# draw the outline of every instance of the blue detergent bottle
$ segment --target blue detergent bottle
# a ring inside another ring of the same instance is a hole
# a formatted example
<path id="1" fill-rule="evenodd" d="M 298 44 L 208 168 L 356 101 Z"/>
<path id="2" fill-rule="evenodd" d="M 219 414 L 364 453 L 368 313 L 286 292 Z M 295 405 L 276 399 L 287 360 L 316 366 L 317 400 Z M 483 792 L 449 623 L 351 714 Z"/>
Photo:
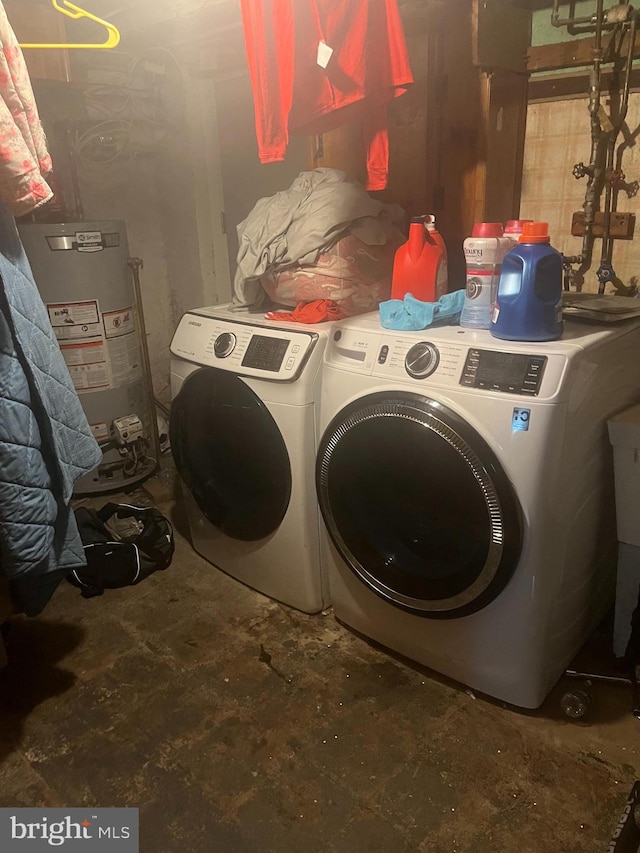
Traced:
<path id="1" fill-rule="evenodd" d="M 560 338 L 563 330 L 562 307 L 562 255 L 551 247 L 547 222 L 528 222 L 523 225 L 523 232 L 517 245 L 505 255 L 489 330 L 494 337 L 506 340 L 525 341 L 546 341 Z"/>

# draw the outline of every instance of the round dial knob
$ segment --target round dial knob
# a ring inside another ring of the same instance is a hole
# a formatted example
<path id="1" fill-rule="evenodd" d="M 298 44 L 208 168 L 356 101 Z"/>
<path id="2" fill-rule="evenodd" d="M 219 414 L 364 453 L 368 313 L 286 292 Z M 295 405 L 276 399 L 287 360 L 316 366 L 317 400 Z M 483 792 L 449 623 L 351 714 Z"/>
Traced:
<path id="1" fill-rule="evenodd" d="M 422 379 L 427 377 L 435 371 L 438 365 L 439 359 L 439 353 L 435 345 L 429 342 L 420 342 L 412 346 L 405 358 L 405 368 L 408 374 L 413 378 Z"/>
<path id="2" fill-rule="evenodd" d="M 236 335 L 227 332 L 219 334 L 214 343 L 214 353 L 217 358 L 225 358 L 231 354 L 235 347 L 236 343 Z"/>

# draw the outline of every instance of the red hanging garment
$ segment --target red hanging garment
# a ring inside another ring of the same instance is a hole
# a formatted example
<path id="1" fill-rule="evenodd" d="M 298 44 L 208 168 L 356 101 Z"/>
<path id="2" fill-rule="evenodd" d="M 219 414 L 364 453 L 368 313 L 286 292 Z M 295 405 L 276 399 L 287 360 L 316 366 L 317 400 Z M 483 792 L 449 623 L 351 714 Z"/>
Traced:
<path id="1" fill-rule="evenodd" d="M 396 0 L 241 0 L 246 49 L 253 91 L 260 162 L 284 160 L 289 131 L 298 134 L 321 134 L 357 118 L 362 121 L 363 137 L 367 152 L 368 190 L 381 190 L 386 186 L 388 166 L 387 103 L 404 92 L 413 81 Z"/>

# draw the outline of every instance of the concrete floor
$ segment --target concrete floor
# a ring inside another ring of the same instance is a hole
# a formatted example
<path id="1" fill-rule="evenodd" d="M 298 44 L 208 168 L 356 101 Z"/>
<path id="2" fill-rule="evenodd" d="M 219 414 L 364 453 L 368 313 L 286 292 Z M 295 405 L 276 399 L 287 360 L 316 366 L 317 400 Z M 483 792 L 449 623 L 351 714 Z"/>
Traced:
<path id="1" fill-rule="evenodd" d="M 142 853 L 227 853 L 388 851 L 392 853 L 548 853 L 604 850 L 638 772 L 638 723 L 631 717 L 625 688 L 596 686 L 594 710 L 588 722 L 569 722 L 559 711 L 560 685 L 538 713 L 520 713 L 484 699 L 388 655 L 338 625 L 330 613 L 309 617 L 270 601 L 235 582 L 198 557 L 179 531 L 173 567 L 137 586 L 85 601 L 71 585 L 62 585 L 40 619 L 15 619 L 10 638 L 10 667 L 0 675 L 0 806 L 139 806 Z M 185 533 L 179 505 L 171 497 L 171 476 L 166 473 L 148 483 L 146 490 Z"/>

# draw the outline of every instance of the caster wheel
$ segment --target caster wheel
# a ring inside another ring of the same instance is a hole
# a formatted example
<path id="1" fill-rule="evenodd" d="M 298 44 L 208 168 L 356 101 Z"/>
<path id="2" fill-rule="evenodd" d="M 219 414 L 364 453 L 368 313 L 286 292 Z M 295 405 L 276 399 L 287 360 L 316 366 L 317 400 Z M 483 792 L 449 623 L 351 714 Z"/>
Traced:
<path id="1" fill-rule="evenodd" d="M 587 714 L 591 701 L 590 695 L 584 690 L 577 689 L 569 691 L 562 696 L 560 703 L 562 709 L 565 715 L 571 719 L 578 719 L 583 717 Z"/>

